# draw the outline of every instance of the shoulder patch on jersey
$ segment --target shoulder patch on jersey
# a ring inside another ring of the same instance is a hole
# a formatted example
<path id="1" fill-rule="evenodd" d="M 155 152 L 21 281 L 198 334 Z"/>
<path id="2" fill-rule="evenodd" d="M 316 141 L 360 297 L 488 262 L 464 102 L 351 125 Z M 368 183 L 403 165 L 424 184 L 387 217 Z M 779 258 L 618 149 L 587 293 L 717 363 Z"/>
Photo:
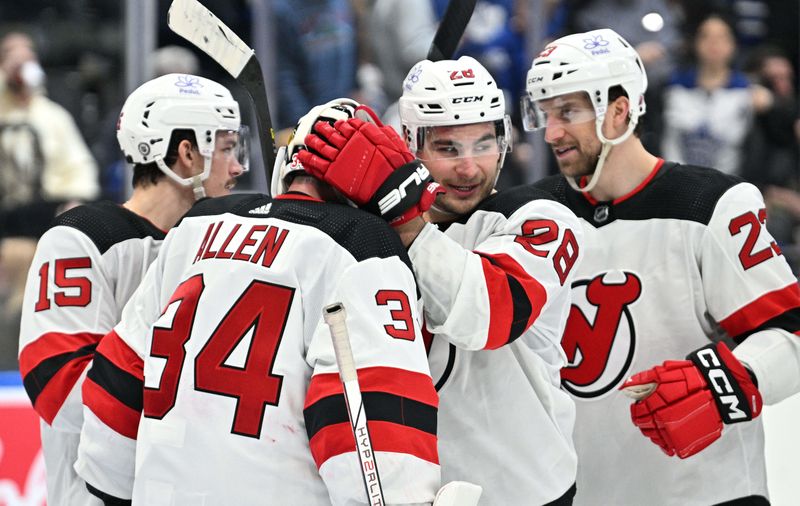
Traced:
<path id="1" fill-rule="evenodd" d="M 593 204 L 583 195 L 569 187 L 564 177 L 559 175 L 545 178 L 537 182 L 533 186 L 552 193 L 555 199 L 568 207 L 579 217 L 596 226 L 603 226 L 616 220 L 676 219 L 707 224 L 710 220 L 718 201 L 727 190 L 745 181 L 737 177 L 725 174 L 717 170 L 709 168 L 666 162 L 648 185 L 637 193 L 619 203 L 601 202 Z M 607 212 L 601 216 L 602 220 L 598 223 L 598 217 L 596 212 L 599 207 L 607 207 Z"/>
<path id="2" fill-rule="evenodd" d="M 460 223 L 466 223 L 471 215 L 479 211 L 492 212 L 496 212 L 501 214 L 508 218 L 519 209 L 528 203 L 535 200 L 557 200 L 552 194 L 540 188 L 528 185 L 515 187 L 495 193 L 485 199 L 470 213 L 461 217 L 458 221 Z"/>
<path id="3" fill-rule="evenodd" d="M 69 210 L 56 217 L 51 226 L 64 226 L 77 229 L 91 239 L 101 255 L 115 244 L 129 239 L 151 237 L 157 240 L 164 240 L 165 233 L 147 220 L 123 207 L 110 201 L 100 201 L 79 206 Z"/>

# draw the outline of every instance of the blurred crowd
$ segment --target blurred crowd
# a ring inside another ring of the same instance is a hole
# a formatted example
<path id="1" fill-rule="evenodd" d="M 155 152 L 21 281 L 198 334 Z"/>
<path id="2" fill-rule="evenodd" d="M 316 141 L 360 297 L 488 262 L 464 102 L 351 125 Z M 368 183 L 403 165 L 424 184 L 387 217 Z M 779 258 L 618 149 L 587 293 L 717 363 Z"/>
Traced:
<path id="1" fill-rule="evenodd" d="M 796 273 L 800 270 L 800 119 L 797 89 L 800 3 L 777 0 L 479 0 L 458 52 L 476 57 L 495 77 L 506 93 L 517 134 L 498 187 L 531 183 L 537 175 L 557 171 L 549 156 L 533 157 L 532 139 L 521 133 L 519 103 L 532 53 L 563 34 L 607 27 L 615 30 L 636 46 L 650 77 L 641 139 L 649 150 L 671 160 L 718 168 L 757 184 L 766 197 L 771 230 Z M 0 212 L 0 370 L 15 368 L 19 311 L 24 283 L 37 239 L 54 216 L 78 202 L 101 198 L 122 202 L 130 183 L 115 139 L 115 125 L 123 99 L 124 2 L 73 0 L 57 3 L 34 0 L 22 6 L 0 5 Z M 412 65 L 425 56 L 448 0 L 266 0 L 271 13 L 275 69 L 271 108 L 279 131 L 278 142 L 285 142 L 295 121 L 314 105 L 349 95 L 382 111 L 386 122 L 395 125 L 402 80 Z M 158 51 L 151 57 L 151 76 L 172 72 L 200 73 L 223 82 L 228 78 L 213 62 L 169 32 L 166 23 L 169 0 L 158 1 Z M 249 2 L 243 0 L 202 0 L 246 41 L 252 34 Z M 548 165 L 545 170 L 532 168 L 541 159 Z"/>

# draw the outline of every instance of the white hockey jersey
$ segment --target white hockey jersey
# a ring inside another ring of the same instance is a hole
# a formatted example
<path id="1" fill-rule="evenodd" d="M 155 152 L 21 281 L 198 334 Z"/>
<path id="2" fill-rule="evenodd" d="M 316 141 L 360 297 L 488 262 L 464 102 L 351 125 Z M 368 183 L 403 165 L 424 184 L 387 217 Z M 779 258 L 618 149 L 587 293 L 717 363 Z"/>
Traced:
<path id="1" fill-rule="evenodd" d="M 583 258 L 573 284 L 573 305 L 562 343 L 570 363 L 562 372 L 562 386 L 574 396 L 577 406 L 575 441 L 579 459 L 577 504 L 705 506 L 744 497 L 767 497 L 764 457 L 764 437 L 761 420 L 724 426 L 722 437 L 701 452 L 685 460 L 665 455 L 630 422 L 630 400 L 617 389 L 630 375 L 670 360 L 682 360 L 692 351 L 720 338 L 739 344 L 733 353 L 753 370 L 766 403 L 773 402 L 798 391 L 800 340 L 793 334 L 800 330 L 800 292 L 793 274 L 767 230 L 764 203 L 756 187 L 714 170 L 660 161 L 650 177 L 628 195 L 612 202 L 597 202 L 572 190 L 561 176 L 546 179 L 535 185 L 549 191 L 576 213 L 585 227 Z"/>
<path id="2" fill-rule="evenodd" d="M 328 329 L 321 316 L 324 305 L 343 302 L 382 486 L 388 504 L 431 503 L 440 483 L 435 425 L 438 400 L 430 375 L 415 302 L 416 288 L 408 257 L 396 234 L 381 219 L 348 207 L 323 203 L 295 193 L 273 199 L 258 195 L 235 195 L 198 203 L 166 238 L 160 254 L 123 313 L 122 321 L 101 343 L 84 387 L 85 422 L 76 470 L 88 483 L 105 492 L 146 506 L 214 504 L 274 504 L 299 505 L 364 504 L 367 500 Z"/>
<path id="3" fill-rule="evenodd" d="M 576 457 L 572 442 L 574 403 L 560 388 L 559 370 L 566 362 L 559 343 L 570 306 L 570 288 L 582 238 L 581 226 L 574 214 L 540 190 L 517 188 L 490 196 L 471 213 L 441 232 L 429 224 L 408 248 L 423 299 L 426 328 L 434 335 L 428 360 L 442 400 L 439 411 L 439 446 L 443 481 L 464 480 L 482 485 L 481 505 L 544 504 L 564 496 L 576 480 Z"/>
<path id="4" fill-rule="evenodd" d="M 91 362 L 97 342 L 119 321 L 123 307 L 144 276 L 147 267 L 155 257 L 165 234 L 145 219 L 114 203 L 98 202 L 74 208 L 58 216 L 53 225 L 40 239 L 27 280 L 21 323 L 19 360 L 25 388 L 34 407 L 42 419 L 41 431 L 47 475 L 48 504 L 73 506 L 85 504 L 100 504 L 90 494 L 73 469 L 83 417 L 81 387 L 87 365 Z"/>

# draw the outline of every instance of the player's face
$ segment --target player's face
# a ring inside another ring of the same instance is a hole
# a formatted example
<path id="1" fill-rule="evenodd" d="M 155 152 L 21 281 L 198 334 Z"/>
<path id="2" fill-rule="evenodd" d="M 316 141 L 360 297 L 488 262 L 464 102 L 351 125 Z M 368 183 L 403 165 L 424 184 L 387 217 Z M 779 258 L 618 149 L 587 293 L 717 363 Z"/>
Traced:
<path id="1" fill-rule="evenodd" d="M 446 193 L 437 197 L 433 211 L 439 210 L 451 215 L 462 215 L 470 212 L 475 206 L 492 192 L 497 173 L 499 169 L 498 164 L 501 150 L 493 121 L 475 124 L 447 127 L 432 127 L 427 130 L 422 150 L 418 152 L 418 156 L 430 171 L 433 179 L 445 188 Z"/>
<path id="2" fill-rule="evenodd" d="M 239 133 L 230 131 L 221 131 L 216 133 L 215 142 L 215 149 L 212 158 L 210 174 L 208 178 L 203 184 L 207 197 L 216 197 L 228 195 L 236 184 L 236 178 L 242 174 L 244 170 L 237 157 L 237 148 L 239 144 Z"/>
<path id="3" fill-rule="evenodd" d="M 595 114 L 592 106 L 586 94 L 582 92 L 577 92 L 537 102 L 538 107 L 543 111 L 546 117 L 545 141 L 549 144 L 554 154 L 562 174 L 569 177 L 577 177 L 593 174 L 601 149 L 601 144 L 597 136 L 595 128 Z"/>

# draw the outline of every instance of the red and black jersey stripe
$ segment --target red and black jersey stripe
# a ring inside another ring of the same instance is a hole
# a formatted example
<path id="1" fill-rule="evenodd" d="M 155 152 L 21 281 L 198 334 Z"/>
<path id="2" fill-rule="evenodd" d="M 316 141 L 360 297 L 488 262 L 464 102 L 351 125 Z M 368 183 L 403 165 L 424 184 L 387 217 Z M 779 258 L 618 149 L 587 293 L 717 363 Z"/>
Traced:
<path id="1" fill-rule="evenodd" d="M 424 374 L 388 367 L 361 368 L 358 372 L 363 401 L 374 451 L 406 453 L 430 462 L 438 463 L 436 435 L 438 398 L 430 377 Z M 346 452 L 355 451 L 355 444 L 338 373 L 314 375 L 310 382 L 304 410 L 304 416 L 312 454 L 318 467 L 330 458 Z"/>
<path id="2" fill-rule="evenodd" d="M 69 334 L 56 332 L 51 332 L 41 336 L 26 346 L 20 353 L 20 371 L 23 378 L 23 385 L 35 409 L 48 424 L 52 424 L 58 412 L 94 354 L 97 343 L 102 336 L 98 334 L 88 333 Z"/>
<path id="3" fill-rule="evenodd" d="M 492 255 L 476 252 L 481 257 L 489 298 L 490 315 L 489 332 L 485 349 L 496 349 L 514 341 L 528 329 L 539 315 L 547 299 L 547 295 L 543 286 L 526 272 L 512 257 L 504 254 Z"/>
<path id="4" fill-rule="evenodd" d="M 741 342 L 753 333 L 770 328 L 779 328 L 800 336 L 800 287 L 794 282 L 785 287 L 765 294 L 739 309 L 720 322 L 723 329 L 737 342 Z"/>
<path id="5" fill-rule="evenodd" d="M 96 351 L 95 359 L 83 385 L 83 402 L 104 423 L 118 433 L 135 440 L 143 405 L 143 360 L 112 330 L 101 342 Z"/>

